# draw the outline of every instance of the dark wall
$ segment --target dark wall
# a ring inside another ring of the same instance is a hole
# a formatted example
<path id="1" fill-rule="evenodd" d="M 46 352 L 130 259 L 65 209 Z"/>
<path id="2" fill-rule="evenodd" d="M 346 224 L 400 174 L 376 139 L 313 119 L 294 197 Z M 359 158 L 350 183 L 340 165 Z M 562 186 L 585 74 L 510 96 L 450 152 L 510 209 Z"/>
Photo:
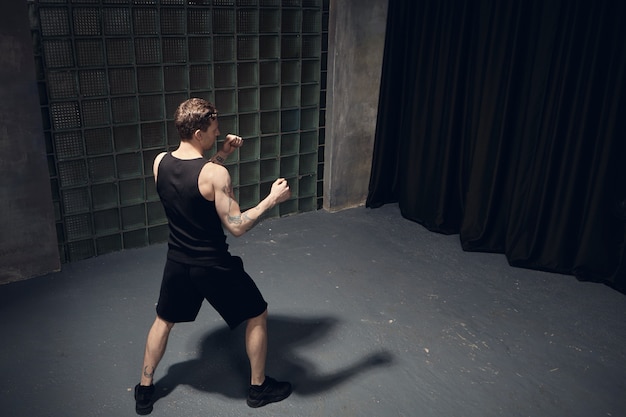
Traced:
<path id="1" fill-rule="evenodd" d="M 386 25 L 387 7 L 387 0 L 330 0 L 328 65 L 324 177 L 324 208 L 330 211 L 336 211 L 364 204 L 367 195 L 378 109 L 378 104 Z"/>
<path id="2" fill-rule="evenodd" d="M 40 112 L 26 2 L 2 2 L 0 6 L 0 92 L 0 178 L 0 284 L 44 274 L 60 268 L 44 136 Z"/>

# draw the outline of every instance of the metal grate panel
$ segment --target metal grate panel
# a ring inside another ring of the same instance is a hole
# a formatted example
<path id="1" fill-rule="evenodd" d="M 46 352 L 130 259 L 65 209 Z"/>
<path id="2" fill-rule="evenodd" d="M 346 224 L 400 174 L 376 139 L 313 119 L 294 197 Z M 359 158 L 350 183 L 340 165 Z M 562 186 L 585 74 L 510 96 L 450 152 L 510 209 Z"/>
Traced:
<path id="1" fill-rule="evenodd" d="M 116 172 L 115 162 L 113 156 L 102 156 L 104 157 L 88 158 L 88 166 L 89 178 L 92 183 L 104 182 L 111 181 L 116 179 L 115 170 Z"/>
<path id="2" fill-rule="evenodd" d="M 105 236 L 96 238 L 96 255 L 102 255 L 113 252 L 123 249 L 121 238 L 120 234 L 112 234 L 114 235 Z"/>
<path id="3" fill-rule="evenodd" d="M 166 145 L 165 130 L 163 122 L 156 122 L 154 123 L 145 123 L 141 125 L 141 148 L 143 149 L 158 148 L 162 149 Z"/>
<path id="4" fill-rule="evenodd" d="M 211 11 L 206 9 L 189 9 L 187 17 L 187 30 L 189 34 L 211 34 Z"/>
<path id="5" fill-rule="evenodd" d="M 164 90 L 169 92 L 170 91 L 187 91 L 189 85 L 188 76 L 188 70 L 187 66 L 180 65 L 178 66 L 167 66 L 163 68 L 164 84 Z"/>
<path id="6" fill-rule="evenodd" d="M 75 131 L 73 132 L 62 132 L 54 135 L 55 149 L 58 161 L 76 158 L 84 155 L 82 136 L 80 132 Z"/>
<path id="7" fill-rule="evenodd" d="M 168 63 L 183 63 L 187 62 L 187 45 L 186 38 L 164 38 L 162 41 L 162 50 L 163 62 Z"/>
<path id="8" fill-rule="evenodd" d="M 87 214 L 82 214 L 80 215 L 71 215 L 65 216 L 65 228 L 66 234 L 69 240 L 77 240 L 81 239 L 90 238 L 93 234 L 91 223 L 91 215 Z"/>
<path id="9" fill-rule="evenodd" d="M 149 225 L 153 225 L 166 224 L 167 220 L 165 212 L 163 206 L 159 201 L 155 201 L 157 202 L 152 202 L 147 204 L 147 219 Z"/>
<path id="10" fill-rule="evenodd" d="M 256 87 L 251 89 L 242 89 L 238 91 L 238 108 L 240 112 L 246 112 L 257 111 L 259 108 L 259 91 Z"/>
<path id="11" fill-rule="evenodd" d="M 90 238 L 82 241 L 72 241 L 67 244 L 67 249 L 65 253 L 69 261 L 76 261 L 95 256 L 96 254 L 93 242 Z"/>
<path id="12" fill-rule="evenodd" d="M 114 233 L 119 233 L 120 229 L 119 218 L 119 210 L 116 208 L 107 210 L 99 211 L 94 212 L 94 230 L 96 235 L 104 235 Z"/>
<path id="13" fill-rule="evenodd" d="M 132 39 L 124 39 L 112 38 L 106 40 L 106 46 L 107 64 L 111 66 L 124 65 L 132 65 L 135 63 L 133 42 Z"/>
<path id="14" fill-rule="evenodd" d="M 178 8 L 171 9 L 165 8 L 161 10 L 160 19 L 160 33 L 164 35 L 182 35 L 186 33 L 186 13 L 184 9 Z"/>
<path id="15" fill-rule="evenodd" d="M 138 122 L 139 119 L 138 114 L 138 103 L 136 97 L 122 97 L 118 98 L 111 98 L 111 104 L 112 122 L 117 124 L 118 123 L 129 123 Z"/>
<path id="16" fill-rule="evenodd" d="M 43 42 L 44 57 L 47 68 L 70 68 L 74 66 L 73 51 L 73 46 L 71 41 L 67 40 L 56 40 L 47 40 Z"/>
<path id="17" fill-rule="evenodd" d="M 259 12 L 255 9 L 238 9 L 237 12 L 237 33 L 257 34 L 259 30 Z"/>
<path id="18" fill-rule="evenodd" d="M 235 61 L 235 41 L 234 37 L 230 36 L 226 37 L 222 36 L 220 37 L 213 37 L 213 60 L 217 62 L 218 61 Z"/>
<path id="19" fill-rule="evenodd" d="M 135 58 L 137 64 L 157 64 L 161 63 L 162 58 L 161 51 L 161 40 L 157 37 L 152 37 L 148 38 L 135 38 Z"/>
<path id="20" fill-rule="evenodd" d="M 108 70 L 109 80 L 109 91 L 111 95 L 135 94 L 137 92 L 136 81 L 136 72 L 134 68 L 112 68 Z"/>
<path id="21" fill-rule="evenodd" d="M 191 95 L 215 102 L 219 110 L 221 134 L 236 133 L 245 138 L 245 145 L 226 161 L 241 207 L 251 207 L 267 194 L 275 177 L 286 176 L 292 190 L 292 199 L 273 209 L 269 215 L 281 215 L 320 208 L 323 161 L 328 3 L 321 0 L 132 0 L 50 0 L 29 3 L 45 134 L 48 138 L 51 183 L 60 249 L 64 262 L 167 240 L 167 222 L 152 176 L 152 162 L 158 153 L 178 146 L 178 135 L 172 120 L 177 105 Z"/>
<path id="22" fill-rule="evenodd" d="M 164 120 L 165 116 L 163 97 L 160 95 L 152 95 L 150 96 L 140 96 L 139 99 L 140 121 Z"/>
<path id="23" fill-rule="evenodd" d="M 213 9 L 212 16 L 213 28 L 213 32 L 217 34 L 229 34 L 235 33 L 235 11 L 231 8 L 226 8 L 222 9 Z"/>
<path id="24" fill-rule="evenodd" d="M 125 230 L 133 230 L 145 226 L 147 222 L 145 212 L 145 207 L 142 203 L 138 205 L 130 206 L 121 208 L 122 228 Z"/>
<path id="25" fill-rule="evenodd" d="M 160 27 L 158 13 L 157 9 L 153 8 L 135 8 L 133 11 L 133 27 L 135 35 L 158 35 Z"/>
<path id="26" fill-rule="evenodd" d="M 237 39 L 237 60 L 255 60 L 258 58 L 259 54 L 258 36 L 239 36 Z"/>
<path id="27" fill-rule="evenodd" d="M 189 71 L 190 85 L 190 89 L 195 90 L 210 90 L 212 86 L 212 67 L 209 65 L 191 65 Z"/>
<path id="28" fill-rule="evenodd" d="M 83 134 L 85 145 L 87 155 L 98 155 L 111 153 L 113 151 L 111 129 L 107 127 L 104 128 L 85 130 Z"/>
<path id="29" fill-rule="evenodd" d="M 116 152 L 124 152 L 138 150 L 140 149 L 139 128 L 135 123 L 131 125 L 127 125 L 119 126 L 114 127 L 113 133 L 115 148 Z"/>
<path id="30" fill-rule="evenodd" d="M 228 88 L 236 86 L 236 68 L 234 64 L 215 64 L 214 67 L 214 83 L 216 88 Z"/>
<path id="31" fill-rule="evenodd" d="M 81 112 L 83 119 L 84 126 L 88 127 L 108 125 L 110 124 L 110 120 L 109 99 L 102 99 L 100 100 L 86 100 L 82 102 L 82 107 Z"/>
<path id="32" fill-rule="evenodd" d="M 116 207 L 118 206 L 118 188 L 116 183 L 112 182 L 107 183 L 92 185 L 92 191 L 91 195 L 92 201 L 92 205 L 95 210 L 99 210 Z"/>
<path id="33" fill-rule="evenodd" d="M 111 36 L 132 35 L 132 27 L 130 9 L 126 8 L 105 8 L 103 11 L 103 20 L 104 34 Z"/>
<path id="34" fill-rule="evenodd" d="M 211 39 L 207 38 L 188 38 L 189 52 L 189 60 L 192 62 L 202 62 L 211 61 L 213 53 L 212 52 L 212 46 Z"/>
<path id="35" fill-rule="evenodd" d="M 137 74 L 138 92 L 143 93 L 158 92 L 163 90 L 163 74 L 162 67 L 158 66 L 149 66 L 147 67 L 141 67 L 137 68 Z"/>
<path id="36" fill-rule="evenodd" d="M 90 211 L 90 204 L 89 189 L 85 187 L 83 188 L 78 188 L 65 190 L 62 194 L 63 207 L 65 214 L 76 214 L 88 212 Z"/>
<path id="37" fill-rule="evenodd" d="M 68 9 L 57 7 L 44 8 L 39 15 L 41 31 L 42 36 L 66 36 L 70 35 L 70 22 Z"/>
<path id="38" fill-rule="evenodd" d="M 59 161 L 57 165 L 59 178 L 61 187 L 72 187 L 87 184 L 87 169 L 84 160 L 74 160 L 72 161 Z"/>
<path id="39" fill-rule="evenodd" d="M 74 34 L 80 36 L 101 35 L 101 12 L 99 8 L 75 8 L 73 11 L 73 28 Z"/>
<path id="40" fill-rule="evenodd" d="M 121 205 L 127 205 L 141 203 L 145 200 L 144 185 L 144 179 L 142 178 L 140 179 L 135 179 L 124 181 L 119 181 L 119 200 Z"/>
<path id="41" fill-rule="evenodd" d="M 120 154 L 116 156 L 116 163 L 118 178 L 134 178 L 142 176 L 143 172 L 141 154 L 137 152 L 136 153 Z"/>
<path id="42" fill-rule="evenodd" d="M 76 39 L 74 42 L 74 50 L 76 57 L 77 64 L 80 68 L 89 67 L 103 67 L 105 62 L 104 53 L 104 42 L 100 39 Z"/>
<path id="43" fill-rule="evenodd" d="M 154 244 L 163 242 L 167 241 L 169 233 L 169 229 L 168 225 L 161 225 L 157 226 L 148 228 L 148 244 Z"/>

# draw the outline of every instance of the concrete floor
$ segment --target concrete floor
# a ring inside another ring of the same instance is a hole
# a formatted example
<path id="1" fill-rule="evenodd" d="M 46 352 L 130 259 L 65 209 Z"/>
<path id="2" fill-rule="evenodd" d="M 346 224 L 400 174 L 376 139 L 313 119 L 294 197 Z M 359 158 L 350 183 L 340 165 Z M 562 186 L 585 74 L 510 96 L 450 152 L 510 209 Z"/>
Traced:
<path id="1" fill-rule="evenodd" d="M 437 235 L 401 217 L 395 204 L 376 209 L 356 208 L 332 214 L 321 211 L 265 221 L 243 238 L 229 238 L 232 253 L 240 255 L 270 304 L 270 346 L 268 374 L 293 381 L 295 391 L 287 401 L 250 410 L 244 402 L 248 372 L 241 329 L 231 332 L 207 303 L 195 323 L 176 325 L 156 378 L 159 398 L 152 416 L 435 416 L 439 417 L 536 416 L 626 416 L 626 296 L 603 285 L 579 282 L 573 277 L 509 267 L 503 255 L 462 252 L 457 236 Z M 131 388 L 138 382 L 146 333 L 152 321 L 167 246 L 157 245 L 65 265 L 62 272 L 0 287 L 0 415 L 10 417 L 135 416 Z"/>

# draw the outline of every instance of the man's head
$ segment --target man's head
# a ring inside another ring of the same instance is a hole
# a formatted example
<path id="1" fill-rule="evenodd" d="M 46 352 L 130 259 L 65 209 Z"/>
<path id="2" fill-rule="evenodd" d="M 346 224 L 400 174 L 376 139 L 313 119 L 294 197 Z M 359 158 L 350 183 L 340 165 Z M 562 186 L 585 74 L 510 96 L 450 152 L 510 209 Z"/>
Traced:
<path id="1" fill-rule="evenodd" d="M 180 104 L 175 113 L 175 125 L 179 133 L 181 140 L 188 141 L 192 139 L 196 131 L 206 131 L 212 123 L 217 124 L 217 110 L 213 104 L 203 99 L 197 98 L 191 98 Z"/>

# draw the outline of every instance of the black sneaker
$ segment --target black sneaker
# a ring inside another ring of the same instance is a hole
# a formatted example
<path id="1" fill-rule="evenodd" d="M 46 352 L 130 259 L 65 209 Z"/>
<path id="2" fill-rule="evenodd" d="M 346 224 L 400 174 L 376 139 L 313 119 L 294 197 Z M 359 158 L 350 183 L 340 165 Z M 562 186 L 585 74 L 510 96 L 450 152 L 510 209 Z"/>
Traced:
<path id="1" fill-rule="evenodd" d="M 262 385 L 258 386 L 250 385 L 247 401 L 247 405 L 250 407 L 255 408 L 261 407 L 267 404 L 284 400 L 292 393 L 292 385 L 288 382 L 280 382 L 270 377 L 266 376 L 265 380 Z"/>
<path id="2" fill-rule="evenodd" d="M 140 415 L 145 415 L 150 414 L 153 410 L 153 403 L 152 398 L 154 394 L 155 390 L 155 385 L 145 386 L 141 386 L 140 384 L 136 384 L 134 392 L 134 396 L 136 401 L 136 413 Z"/>

